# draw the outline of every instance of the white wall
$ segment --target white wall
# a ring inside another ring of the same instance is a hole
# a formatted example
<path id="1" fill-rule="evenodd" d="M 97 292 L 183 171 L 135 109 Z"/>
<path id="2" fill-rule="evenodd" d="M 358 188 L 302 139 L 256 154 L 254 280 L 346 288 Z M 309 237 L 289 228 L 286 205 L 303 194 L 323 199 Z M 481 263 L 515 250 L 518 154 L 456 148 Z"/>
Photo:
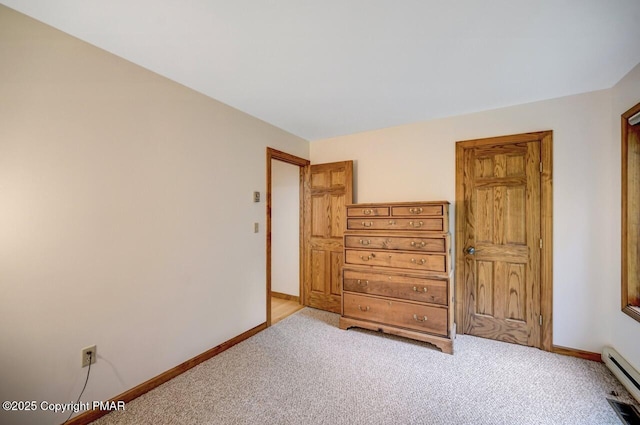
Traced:
<path id="1" fill-rule="evenodd" d="M 612 153 L 611 139 L 612 111 L 612 90 L 605 90 L 467 115 L 407 125 L 311 142 L 311 163 L 356 159 L 357 202 L 432 200 L 455 200 L 455 141 L 545 130 L 554 130 L 554 310 L 553 344 L 597 352 L 610 341 L 612 315 L 620 315 L 612 310 L 612 299 L 619 303 L 619 172 L 611 169 L 619 158 L 619 153 Z M 626 339 L 630 341 L 640 341 L 640 323 L 627 325 Z"/>
<path id="2" fill-rule="evenodd" d="M 640 63 L 613 88 L 613 95 L 612 110 L 613 114 L 612 129 L 613 138 L 606 153 L 606 166 L 603 166 L 603 185 L 606 185 L 610 193 L 608 201 L 615 208 L 612 217 L 614 229 L 621 229 L 621 192 L 619 184 L 621 173 L 621 129 L 620 116 L 633 106 L 640 102 Z M 607 342 L 614 347 L 638 370 L 640 370 L 640 323 L 620 311 L 620 294 L 621 264 L 619 260 L 611 264 L 613 271 L 611 286 L 612 290 L 610 296 L 602 301 L 606 303 L 607 319 L 610 323 L 610 334 Z M 611 245 L 606 247 L 618 260 L 621 255 L 621 244 L 620 231 L 612 233 Z"/>
<path id="3" fill-rule="evenodd" d="M 83 400 L 106 400 L 266 321 L 265 233 L 253 234 L 253 222 L 265 228 L 265 203 L 253 204 L 252 191 L 266 189 L 266 145 L 308 159 L 308 142 L 8 9 L 0 5 L 0 343 L 0 400 L 28 400 L 68 402 L 79 395 L 87 369 L 80 369 L 80 349 L 97 343 L 98 355 Z M 0 414 L 0 423 L 61 423 L 67 416 L 42 413 Z"/>
<path id="4" fill-rule="evenodd" d="M 276 160 L 272 160 L 272 254 L 272 291 L 295 296 L 300 296 L 300 268 L 299 264 L 300 234 L 299 221 L 300 207 L 300 167 L 295 165 Z"/>

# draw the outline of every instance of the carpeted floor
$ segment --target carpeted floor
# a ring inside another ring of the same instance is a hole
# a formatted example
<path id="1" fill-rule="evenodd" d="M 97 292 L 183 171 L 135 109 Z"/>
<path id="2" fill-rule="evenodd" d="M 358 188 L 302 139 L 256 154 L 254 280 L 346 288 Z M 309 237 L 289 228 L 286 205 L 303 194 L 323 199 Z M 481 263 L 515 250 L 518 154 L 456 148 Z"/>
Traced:
<path id="1" fill-rule="evenodd" d="M 126 411 L 112 413 L 96 421 L 93 425 L 130 424 L 142 425 L 181 424 L 426 424 L 522 425 L 533 424 L 601 425 L 621 423 L 607 402 L 608 397 L 631 403 L 632 398 L 603 364 L 558 355 L 526 347 L 467 336 L 457 336 L 454 356 L 444 354 L 427 344 L 358 329 L 342 331 L 337 327 L 339 315 L 306 308 L 126 405 Z M 619 393 L 620 397 L 610 397 L 611 390 Z"/>

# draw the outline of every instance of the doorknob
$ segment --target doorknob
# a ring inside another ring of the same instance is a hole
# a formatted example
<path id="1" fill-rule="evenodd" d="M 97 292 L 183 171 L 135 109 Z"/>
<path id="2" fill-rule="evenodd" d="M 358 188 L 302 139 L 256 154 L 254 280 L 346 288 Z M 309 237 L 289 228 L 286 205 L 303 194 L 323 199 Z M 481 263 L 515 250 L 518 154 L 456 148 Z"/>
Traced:
<path id="1" fill-rule="evenodd" d="M 467 248 L 466 252 L 471 255 L 474 255 L 475 253 L 475 249 L 474 247 L 471 247 Z"/>

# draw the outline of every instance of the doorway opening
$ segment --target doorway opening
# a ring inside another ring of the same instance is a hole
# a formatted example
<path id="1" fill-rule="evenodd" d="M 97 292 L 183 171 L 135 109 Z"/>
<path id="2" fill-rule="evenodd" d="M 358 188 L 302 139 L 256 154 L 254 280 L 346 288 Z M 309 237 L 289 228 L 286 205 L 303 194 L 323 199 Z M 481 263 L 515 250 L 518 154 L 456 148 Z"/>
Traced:
<path id="1" fill-rule="evenodd" d="M 310 161 L 267 147 L 267 224 L 266 236 L 267 246 L 266 273 L 267 291 L 266 295 L 267 326 L 270 326 L 285 317 L 302 308 L 302 262 L 304 251 L 302 226 L 303 220 L 304 170 Z"/>

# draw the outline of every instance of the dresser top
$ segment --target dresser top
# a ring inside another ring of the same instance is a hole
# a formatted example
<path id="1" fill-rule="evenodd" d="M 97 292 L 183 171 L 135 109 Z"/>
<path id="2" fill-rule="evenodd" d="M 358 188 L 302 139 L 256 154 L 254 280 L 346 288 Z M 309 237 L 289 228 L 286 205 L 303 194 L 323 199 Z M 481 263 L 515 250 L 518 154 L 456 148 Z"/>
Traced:
<path id="1" fill-rule="evenodd" d="M 448 205 L 451 203 L 447 201 L 413 201 L 411 202 L 391 202 L 387 203 L 383 202 L 367 203 L 363 203 L 347 204 L 346 207 L 358 207 L 379 206 L 405 206 L 412 205 L 410 206 L 417 205 Z"/>

